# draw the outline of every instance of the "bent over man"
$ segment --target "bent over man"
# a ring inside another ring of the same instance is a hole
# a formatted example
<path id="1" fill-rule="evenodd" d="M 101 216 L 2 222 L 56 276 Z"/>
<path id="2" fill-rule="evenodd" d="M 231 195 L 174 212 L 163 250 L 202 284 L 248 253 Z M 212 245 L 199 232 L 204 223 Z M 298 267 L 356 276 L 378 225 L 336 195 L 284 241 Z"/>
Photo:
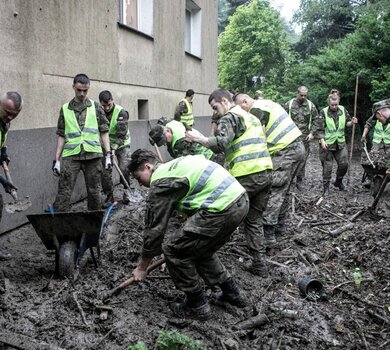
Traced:
<path id="1" fill-rule="evenodd" d="M 10 127 L 10 122 L 17 117 L 20 112 L 22 108 L 23 103 L 22 98 L 18 92 L 12 92 L 14 91 L 6 93 L 0 97 L 0 146 L 1 148 L 0 163 L 1 166 L 4 162 L 8 165 L 10 159 L 7 153 L 7 149 L 6 144 L 8 131 Z M 5 177 L 0 176 L 0 183 L 3 185 L 5 192 L 11 194 L 11 190 L 17 190 L 17 188 L 4 178 Z M 2 251 L 0 251 L 0 260 L 4 260 L 9 259 L 12 257 L 10 253 Z M 1 221 L 3 206 L 3 198 L 0 193 L 0 219 Z"/>
<path id="2" fill-rule="evenodd" d="M 155 144 L 160 147 L 163 145 L 167 146 L 168 151 L 172 158 L 177 158 L 181 156 L 191 155 L 202 154 L 205 158 L 213 160 L 214 153 L 209 149 L 195 142 L 192 142 L 185 140 L 185 134 L 186 128 L 183 123 L 173 120 L 169 122 L 164 126 L 158 125 L 154 126 L 149 133 L 149 140 L 152 145 Z"/>
<path id="3" fill-rule="evenodd" d="M 184 303 L 173 303 L 171 307 L 176 316 L 207 319 L 211 313 L 208 301 L 203 290 L 200 277 L 210 286 L 219 285 L 223 293 L 219 299 L 244 308 L 245 302 L 236 283 L 219 259 L 216 253 L 230 238 L 232 234 L 244 218 L 248 211 L 248 198 L 243 187 L 224 169 L 217 164 L 205 159 L 202 155 L 181 157 L 164 164 L 158 163 L 155 153 L 139 149 L 132 154 L 129 168 L 133 176 L 142 185 L 150 187 L 147 203 L 146 222 L 141 259 L 132 274 L 138 282 L 145 278 L 147 269 L 153 258 L 163 252 L 169 272 L 176 287 L 187 295 Z M 168 234 L 166 230 L 170 216 L 175 209 L 189 216 L 182 229 Z"/>
<path id="4" fill-rule="evenodd" d="M 101 137 L 106 155 L 105 160 L 105 164 L 108 169 L 112 166 L 108 131 L 109 126 L 103 110 L 99 103 L 97 103 L 86 97 L 90 86 L 90 81 L 87 75 L 83 74 L 78 74 L 74 77 L 73 84 L 73 88 L 75 96 L 70 102 L 63 105 L 60 112 L 57 129 L 57 146 L 52 168 L 54 175 L 59 176 L 58 191 L 56 199 L 53 205 L 54 210 L 59 211 L 69 211 L 71 195 L 73 191 L 79 172 L 83 170 L 88 197 L 88 210 L 100 210 L 102 205 L 100 195 L 101 174 L 102 168 L 100 159 L 103 155 L 100 140 Z M 62 156 L 62 165 L 60 160 Z"/>
<path id="5" fill-rule="evenodd" d="M 250 271 L 255 274 L 265 277 L 269 274 L 265 260 L 265 253 L 263 229 L 263 212 L 266 207 L 272 180 L 272 161 L 268 151 L 265 136 L 259 120 L 239 106 L 235 106 L 229 91 L 222 89 L 216 89 L 209 95 L 209 104 L 218 116 L 217 125 L 215 136 L 207 137 L 193 131 L 186 131 L 187 138 L 193 141 L 198 142 L 216 153 L 225 153 L 226 163 L 229 171 L 247 191 L 250 201 L 250 207 L 249 212 L 244 222 L 244 228 L 248 249 L 254 259 Z"/>
<path id="6" fill-rule="evenodd" d="M 275 234 L 284 234 L 286 230 L 285 222 L 288 205 L 288 193 L 292 182 L 298 170 L 304 159 L 304 146 L 301 140 L 301 132 L 282 106 L 270 100 L 255 100 L 245 94 L 239 93 L 234 98 L 236 103 L 245 110 L 257 117 L 265 128 L 267 146 L 273 162 L 272 184 L 270 196 L 264 215 L 264 232 L 266 243 L 269 247 L 276 243 Z"/>

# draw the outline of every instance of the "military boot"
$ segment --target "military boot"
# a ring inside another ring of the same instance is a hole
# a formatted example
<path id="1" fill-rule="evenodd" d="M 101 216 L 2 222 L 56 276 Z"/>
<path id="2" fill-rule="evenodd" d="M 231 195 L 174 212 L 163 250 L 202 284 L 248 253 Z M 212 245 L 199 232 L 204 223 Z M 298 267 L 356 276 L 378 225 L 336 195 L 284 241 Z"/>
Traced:
<path id="1" fill-rule="evenodd" d="M 346 191 L 346 188 L 342 182 L 342 178 L 337 178 L 335 182 L 332 184 L 336 187 L 338 187 L 340 191 Z"/>
<path id="2" fill-rule="evenodd" d="M 247 301 L 243 297 L 240 292 L 239 288 L 233 277 L 229 277 L 227 280 L 220 285 L 221 292 L 213 293 L 211 295 L 212 298 L 218 301 L 222 302 L 226 302 L 236 307 L 243 308 L 247 305 Z"/>
<path id="3" fill-rule="evenodd" d="M 271 247 L 275 246 L 277 242 L 275 236 L 275 225 L 268 225 L 264 224 L 263 227 L 264 237 L 265 241 L 264 243 L 266 247 Z"/>
<path id="4" fill-rule="evenodd" d="M 170 308 L 175 315 L 180 318 L 187 318 L 201 320 L 208 320 L 211 316 L 211 310 L 207 299 L 202 290 L 194 293 L 186 292 L 186 302 L 175 302 L 170 304 Z"/>
<path id="5" fill-rule="evenodd" d="M 263 278 L 267 278 L 269 276 L 267 263 L 266 263 L 264 254 L 257 253 L 253 256 L 253 260 L 252 263 L 248 268 L 249 271 L 253 274 L 259 276 Z"/>
<path id="6" fill-rule="evenodd" d="M 329 194 L 329 182 L 324 182 L 323 185 L 323 189 L 322 196 L 330 195 Z"/>

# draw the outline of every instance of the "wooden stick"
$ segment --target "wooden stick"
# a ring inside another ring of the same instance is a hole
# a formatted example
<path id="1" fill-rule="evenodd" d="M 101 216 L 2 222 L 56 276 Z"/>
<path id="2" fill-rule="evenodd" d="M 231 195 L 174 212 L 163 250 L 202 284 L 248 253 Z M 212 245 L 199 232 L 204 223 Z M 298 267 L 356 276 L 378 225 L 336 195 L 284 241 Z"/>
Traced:
<path id="1" fill-rule="evenodd" d="M 72 295 L 73 300 L 74 300 L 81 315 L 83 323 L 88 327 L 89 327 L 89 323 L 88 325 L 85 314 L 78 300 L 75 292 L 73 292 Z"/>
<path id="2" fill-rule="evenodd" d="M 348 168 L 348 184 L 349 186 L 350 178 L 350 169 L 353 152 L 354 145 L 355 129 L 355 123 L 353 123 L 352 126 L 351 145 L 350 153 L 349 157 Z M 355 89 L 354 104 L 354 116 L 356 119 L 357 109 L 357 100 L 358 94 L 359 76 L 360 72 L 359 72 L 356 77 Z"/>
<path id="3" fill-rule="evenodd" d="M 156 143 L 154 143 L 154 147 L 158 157 L 161 163 L 164 163 L 164 161 L 159 149 L 159 148 Z M 149 128 L 149 130 L 150 132 L 152 128 L 151 125 L 150 120 L 147 120 Z"/>
<path id="4" fill-rule="evenodd" d="M 350 223 L 347 224 L 334 230 L 329 230 L 329 234 L 334 237 L 335 237 L 348 230 L 352 229 L 354 226 L 354 224 L 350 222 Z"/>

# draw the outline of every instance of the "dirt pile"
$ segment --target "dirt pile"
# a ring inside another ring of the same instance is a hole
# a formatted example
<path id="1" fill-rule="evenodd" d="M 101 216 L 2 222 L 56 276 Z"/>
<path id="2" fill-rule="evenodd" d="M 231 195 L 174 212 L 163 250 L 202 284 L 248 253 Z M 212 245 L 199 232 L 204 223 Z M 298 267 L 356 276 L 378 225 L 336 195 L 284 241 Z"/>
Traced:
<path id="1" fill-rule="evenodd" d="M 313 152 L 309 162 L 304 190 L 300 192 L 294 187 L 291 196 L 287 234 L 278 237 L 278 246 L 268 253 L 270 276 L 264 279 L 251 275 L 245 267 L 250 260 L 242 233 L 238 233 L 220 252 L 221 259 L 235 277 L 251 304 L 242 310 L 226 304 L 212 304 L 213 318 L 205 322 L 175 319 L 169 309 L 168 303 L 183 296 L 174 286 L 166 270 L 156 270 L 142 283 L 130 287 L 104 305 L 102 295 L 125 279 L 135 266 L 142 243 L 144 200 L 145 190 L 133 189 L 134 202 L 115 211 L 106 230 L 106 237 L 101 245 L 102 254 L 99 268 L 95 268 L 87 253 L 82 265 L 79 278 L 75 281 L 54 279 L 54 254 L 46 250 L 31 226 L 27 225 L 0 238 L 1 247 L 10 251 L 14 256 L 13 260 L 0 262 L 0 266 L 6 277 L 1 288 L 6 291 L 3 302 L 5 308 L 0 314 L 0 348 L 2 343 L 28 349 L 121 349 L 142 339 L 151 350 L 160 329 L 174 329 L 201 341 L 210 349 L 390 349 L 390 276 L 389 255 L 390 227 L 389 223 L 390 209 L 384 201 L 389 201 L 389 188 L 385 193 L 375 216 L 366 211 L 353 222 L 349 219 L 358 211 L 367 207 L 372 201 L 368 190 L 361 186 L 362 169 L 355 159 L 350 175 L 349 192 L 341 192 L 333 187 L 329 196 L 319 201 L 322 188 L 321 169 L 317 153 Z M 326 289 L 321 299 L 313 302 L 302 296 L 298 288 L 298 281 L 308 275 L 319 280 Z M 362 284 L 356 287 L 352 274 L 358 266 L 362 275 Z M 175 218 L 168 229 L 177 230 L 181 222 Z"/>

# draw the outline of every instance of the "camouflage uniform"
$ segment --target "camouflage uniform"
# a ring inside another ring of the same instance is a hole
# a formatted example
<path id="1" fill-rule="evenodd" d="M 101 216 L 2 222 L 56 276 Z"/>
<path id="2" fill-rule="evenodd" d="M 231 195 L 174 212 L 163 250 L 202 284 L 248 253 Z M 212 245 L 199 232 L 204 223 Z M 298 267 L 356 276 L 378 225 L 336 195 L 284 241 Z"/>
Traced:
<path id="1" fill-rule="evenodd" d="M 225 282 L 230 276 L 218 257 L 216 253 L 231 237 L 234 231 L 239 225 L 248 211 L 248 198 L 245 192 L 220 213 L 212 213 L 204 209 L 200 209 L 188 218 L 183 228 L 173 232 L 165 232 L 172 213 L 176 208 L 178 202 L 188 193 L 189 185 L 187 178 L 164 178 L 154 182 L 148 195 L 142 256 L 148 258 L 164 253 L 169 272 L 177 288 L 186 293 L 195 293 L 203 289 L 198 274 L 202 277 L 207 285 L 212 286 Z"/>
<path id="2" fill-rule="evenodd" d="M 61 171 L 58 187 L 58 191 L 56 199 L 53 205 L 54 210 L 63 212 L 70 210 L 70 201 L 77 177 L 80 171 L 83 171 L 88 197 L 88 210 L 97 210 L 101 209 L 101 200 L 100 196 L 101 180 L 101 175 L 102 167 L 100 158 L 103 157 L 101 153 L 86 152 L 81 145 L 81 152 L 73 156 L 62 158 Z M 91 100 L 87 99 L 83 102 L 77 102 L 73 98 L 69 103 L 69 109 L 73 110 L 79 125 L 82 130 L 85 123 L 87 108 L 91 106 Z M 96 115 L 98 122 L 98 126 L 100 133 L 108 132 L 109 128 L 109 124 L 101 105 L 95 102 Z M 57 135 L 65 137 L 65 121 L 62 108 L 61 107 L 57 128 Z"/>
<path id="3" fill-rule="evenodd" d="M 244 176 L 237 177 L 237 179 L 246 190 L 248 194 L 250 202 L 249 212 L 245 220 L 245 232 L 248 248 L 253 256 L 264 253 L 265 249 L 264 245 L 263 224 L 263 213 L 266 207 L 272 182 L 272 170 L 267 170 Z M 231 112 L 229 112 L 219 119 L 218 118 L 216 135 L 208 138 L 209 148 L 216 153 L 221 153 L 225 151 L 231 142 L 245 133 L 245 126 L 240 117 Z"/>
<path id="4" fill-rule="evenodd" d="M 310 152 L 310 141 L 306 140 L 306 138 L 310 133 L 313 135 L 315 134 L 314 125 L 314 121 L 318 116 L 318 112 L 314 104 L 310 100 L 306 99 L 302 102 L 295 98 L 291 100 L 285 103 L 284 108 L 291 117 L 294 122 L 302 133 L 303 137 L 303 142 L 305 149 L 305 155 L 304 162 L 300 165 L 296 175 L 297 177 L 302 179 L 305 178 L 305 170 L 306 162 L 309 156 Z M 290 102 L 292 104 L 290 109 Z"/>
<path id="5" fill-rule="evenodd" d="M 333 161 L 333 157 L 337 163 L 336 179 L 341 181 L 347 172 L 348 168 L 348 152 L 345 141 L 344 143 L 338 143 L 337 140 L 332 144 L 328 145 L 327 150 L 324 150 L 320 144 L 319 149 L 319 156 L 323 169 L 323 180 L 324 184 L 330 183 L 332 173 Z M 316 122 L 317 126 L 317 134 L 319 139 L 324 138 L 325 134 L 325 115 L 323 110 L 321 109 L 319 117 Z M 336 128 L 339 122 L 339 118 L 342 114 L 342 110 L 339 108 L 334 112 L 329 109 L 328 112 L 329 117 L 333 119 L 336 126 Z M 344 108 L 346 120 L 346 124 L 351 121 L 351 117 L 346 109 Z"/>
<path id="6" fill-rule="evenodd" d="M 304 157 L 305 149 L 300 136 L 282 150 L 271 154 L 272 162 L 273 160 L 272 184 L 271 191 L 266 210 L 264 214 L 264 224 L 268 226 L 274 226 L 278 225 L 278 228 L 283 227 L 288 206 L 288 196 L 290 187 L 293 180 Z M 270 115 L 258 108 L 252 108 L 249 112 L 258 118 L 265 127 L 269 121 Z"/>
<path id="7" fill-rule="evenodd" d="M 174 114 L 174 120 L 179 121 L 180 123 L 182 114 L 184 114 L 188 112 L 188 110 L 187 106 L 184 101 L 180 101 L 176 107 Z M 192 106 L 192 102 L 187 102 L 190 103 Z"/>
<path id="8" fill-rule="evenodd" d="M 130 184 L 130 174 L 128 170 L 128 167 L 131 157 L 130 145 L 120 148 L 119 147 L 123 145 L 126 139 L 126 135 L 128 134 L 128 126 L 129 116 L 126 110 L 122 109 L 118 115 L 117 124 L 117 137 L 115 142 L 117 149 L 115 150 L 115 154 L 118 164 L 118 165 L 128 184 Z M 104 193 L 111 202 L 113 199 L 113 191 L 114 189 L 112 177 L 112 169 L 105 169 L 105 160 L 103 156 L 102 161 L 102 188 Z M 110 124 L 112 116 L 115 106 L 114 104 L 111 111 L 105 114 L 107 119 Z M 121 177 L 120 179 L 120 183 L 124 184 Z"/>

